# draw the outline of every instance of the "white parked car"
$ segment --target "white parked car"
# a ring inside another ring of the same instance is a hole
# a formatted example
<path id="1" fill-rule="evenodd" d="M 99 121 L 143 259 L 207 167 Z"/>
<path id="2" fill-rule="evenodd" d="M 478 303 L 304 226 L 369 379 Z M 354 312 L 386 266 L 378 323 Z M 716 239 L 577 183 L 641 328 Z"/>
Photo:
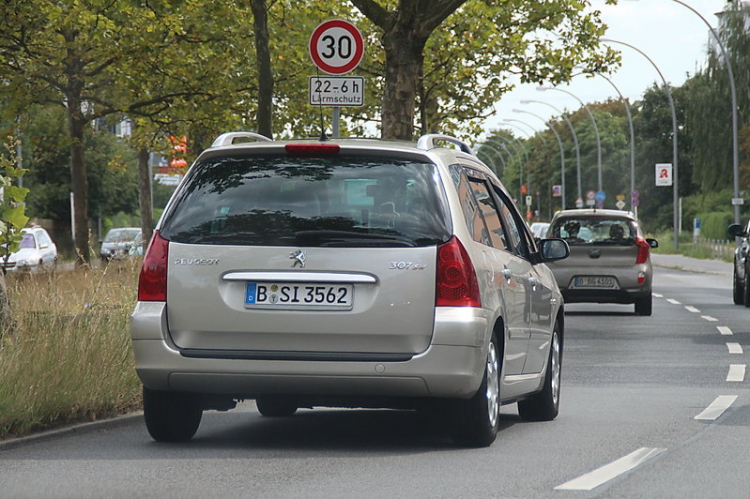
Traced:
<path id="1" fill-rule="evenodd" d="M 34 271 L 53 268 L 57 259 L 57 248 L 46 230 L 37 226 L 22 229 L 23 236 L 18 250 L 9 256 L 6 264 L 3 257 L 0 264 L 4 264 L 7 271 Z"/>

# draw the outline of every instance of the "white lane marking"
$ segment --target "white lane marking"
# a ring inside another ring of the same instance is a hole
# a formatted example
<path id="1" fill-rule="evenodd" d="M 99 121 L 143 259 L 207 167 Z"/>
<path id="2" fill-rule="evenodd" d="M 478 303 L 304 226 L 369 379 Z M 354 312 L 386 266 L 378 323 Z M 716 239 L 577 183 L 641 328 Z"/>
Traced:
<path id="1" fill-rule="evenodd" d="M 733 343 L 729 342 L 726 344 L 728 349 L 729 354 L 743 354 L 743 350 L 742 346 L 738 343 Z"/>
<path id="2" fill-rule="evenodd" d="M 730 336 L 734 335 L 733 334 L 732 330 L 728 327 L 724 326 L 717 326 L 717 330 L 719 331 L 721 335 Z"/>
<path id="3" fill-rule="evenodd" d="M 715 317 L 705 315 L 700 317 L 709 322 L 718 322 L 718 319 L 714 318 Z"/>
<path id="4" fill-rule="evenodd" d="M 652 293 L 653 297 L 660 298 L 664 297 L 663 296 L 662 294 L 654 293 Z"/>
<path id="5" fill-rule="evenodd" d="M 679 305 L 682 303 L 677 300 L 673 299 L 669 298 L 671 299 L 667 299 L 667 303 L 668 302 L 675 305 Z"/>
<path id="6" fill-rule="evenodd" d="M 726 380 L 728 382 L 743 382 L 745 377 L 746 365 L 742 364 L 731 364 L 728 373 Z"/>
<path id="7" fill-rule="evenodd" d="M 700 310 L 692 306 L 685 306 L 685 309 L 690 312 L 695 313 L 700 313 Z"/>
<path id="8" fill-rule="evenodd" d="M 712 421 L 715 420 L 723 414 L 736 400 L 739 397 L 735 395 L 723 395 L 716 398 L 706 409 L 693 418 L 696 420 L 708 420 Z"/>
<path id="9" fill-rule="evenodd" d="M 582 490 L 589 491 L 631 470 L 666 450 L 662 448 L 648 448 L 644 447 L 624 457 L 556 487 L 555 490 Z"/>

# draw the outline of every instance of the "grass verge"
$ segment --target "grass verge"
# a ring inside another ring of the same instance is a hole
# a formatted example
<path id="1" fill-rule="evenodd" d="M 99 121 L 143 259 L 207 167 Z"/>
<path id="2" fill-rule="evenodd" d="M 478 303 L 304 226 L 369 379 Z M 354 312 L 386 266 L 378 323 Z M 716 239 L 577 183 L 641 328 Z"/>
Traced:
<path id="1" fill-rule="evenodd" d="M 129 315 L 135 303 L 138 261 L 115 262 L 102 270 L 83 268 L 68 272 L 30 275 L 9 275 L 6 279 L 11 304 L 12 324 L 1 332 L 0 341 L 0 439 L 27 434 L 78 421 L 89 421 L 129 411 L 141 406 L 140 383 L 135 372 L 129 330 Z"/>

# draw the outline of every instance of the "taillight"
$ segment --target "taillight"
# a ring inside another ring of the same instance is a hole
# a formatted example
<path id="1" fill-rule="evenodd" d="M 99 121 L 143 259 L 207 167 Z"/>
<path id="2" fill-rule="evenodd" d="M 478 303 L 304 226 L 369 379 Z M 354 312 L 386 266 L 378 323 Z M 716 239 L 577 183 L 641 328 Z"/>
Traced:
<path id="1" fill-rule="evenodd" d="M 481 307 L 481 302 L 476 274 L 470 258 L 460 241 L 454 236 L 446 243 L 438 247 L 437 256 L 436 301 L 436 306 L 471 307 Z"/>
<path id="2" fill-rule="evenodd" d="M 154 231 L 152 238 L 145 253 L 139 277 L 138 292 L 138 301 L 166 301 L 167 283 L 167 271 L 169 242 L 161 237 L 158 231 Z"/>
<path id="3" fill-rule="evenodd" d="M 636 245 L 638 246 L 638 253 L 637 255 L 636 264 L 640 264 L 644 263 L 648 260 L 650 249 L 649 244 L 642 238 L 638 237 L 636 241 Z"/>
<path id="4" fill-rule="evenodd" d="M 316 143 L 308 143 L 304 144 L 288 144 L 284 146 L 287 153 L 294 154 L 323 155 L 331 155 L 336 154 L 340 151 L 340 147 L 338 144 Z"/>

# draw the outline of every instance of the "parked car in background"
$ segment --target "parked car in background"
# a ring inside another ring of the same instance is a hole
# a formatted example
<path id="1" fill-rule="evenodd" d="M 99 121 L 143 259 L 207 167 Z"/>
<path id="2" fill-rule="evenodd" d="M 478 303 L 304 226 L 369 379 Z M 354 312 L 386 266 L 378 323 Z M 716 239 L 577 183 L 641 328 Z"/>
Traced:
<path id="1" fill-rule="evenodd" d="M 540 239 L 546 237 L 546 233 L 549 227 L 549 223 L 543 222 L 536 222 L 531 224 L 530 228 L 532 233 L 534 237 Z"/>
<path id="2" fill-rule="evenodd" d="M 55 266 L 58 255 L 56 246 L 47 232 L 44 228 L 37 226 L 22 229 L 22 238 L 17 251 L 10 255 L 6 264 L 3 257 L 0 261 L 7 271 L 37 271 L 51 269 Z"/>
<path id="3" fill-rule="evenodd" d="M 750 253 L 750 219 L 745 227 L 740 224 L 733 224 L 728 227 L 728 231 L 729 235 L 735 238 L 740 238 L 739 243 L 735 249 L 733 263 L 733 300 L 734 304 L 743 305 L 750 308 L 750 279 L 747 278 L 750 274 L 750 259 L 748 253 Z"/>
<path id="4" fill-rule="evenodd" d="M 129 255 L 129 251 L 140 237 L 141 232 L 141 228 L 135 227 L 124 227 L 122 228 L 116 228 L 109 230 L 101 244 L 100 255 L 103 260 L 121 259 Z"/>
<path id="5" fill-rule="evenodd" d="M 551 420 L 558 414 L 563 337 L 563 302 L 547 262 L 568 257 L 568 245 L 562 240 L 535 240 L 502 183 L 465 143 L 449 136 L 429 134 L 414 142 L 349 139 L 322 141 L 272 141 L 256 133 L 225 133 L 198 157 L 168 204 L 143 258 L 137 303 L 130 320 L 136 368 L 144 387 L 144 417 L 149 434 L 157 441 L 186 441 L 197 432 L 204 409 L 231 410 L 239 399 L 254 399 L 259 412 L 266 417 L 291 416 L 302 406 L 427 408 L 447 419 L 455 442 L 470 446 L 490 446 L 498 431 L 501 404 L 517 402 L 520 416 L 527 420 Z"/>
<path id="6" fill-rule="evenodd" d="M 561 210 L 553 217 L 548 230 L 549 237 L 558 237 L 567 241 L 570 247 L 570 255 L 568 259 L 550 264 L 566 303 L 585 302 L 635 304 L 635 314 L 647 316 L 652 314 L 652 267 L 650 257 L 650 250 L 659 246 L 655 239 L 646 239 L 637 221 L 632 213 L 616 210 L 592 209 Z"/>

